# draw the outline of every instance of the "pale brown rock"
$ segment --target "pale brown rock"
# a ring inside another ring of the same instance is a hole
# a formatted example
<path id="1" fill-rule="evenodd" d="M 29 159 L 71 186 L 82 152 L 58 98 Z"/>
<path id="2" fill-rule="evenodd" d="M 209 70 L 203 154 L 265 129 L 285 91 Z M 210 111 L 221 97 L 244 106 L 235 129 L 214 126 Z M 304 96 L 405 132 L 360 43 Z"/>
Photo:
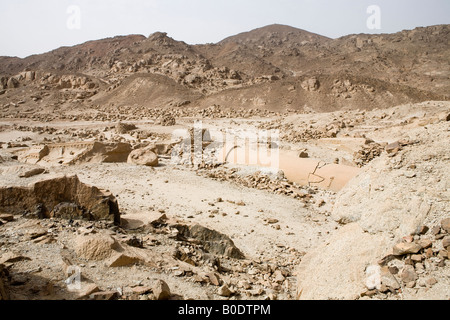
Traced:
<path id="1" fill-rule="evenodd" d="M 138 257 L 127 255 L 129 254 L 123 253 L 115 253 L 106 261 L 106 265 L 109 267 L 117 267 L 128 266 L 137 263 L 141 261 Z"/>
<path id="2" fill-rule="evenodd" d="M 445 232 L 450 233 L 450 218 L 446 218 L 441 221 L 441 226 L 444 231 L 445 229 Z"/>
<path id="3" fill-rule="evenodd" d="M 422 255 L 418 254 L 415 254 L 411 255 L 411 260 L 414 262 L 421 262 L 422 260 Z"/>
<path id="4" fill-rule="evenodd" d="M 206 275 L 209 279 L 210 282 L 215 286 L 220 286 L 220 277 L 217 273 L 213 272 L 211 272 Z"/>
<path id="5" fill-rule="evenodd" d="M 20 174 L 19 177 L 24 178 L 26 178 L 41 174 L 41 173 L 45 172 L 45 169 L 43 168 L 36 168 L 23 172 L 25 173 Z"/>
<path id="6" fill-rule="evenodd" d="M 81 258 L 88 260 L 102 260 L 110 257 L 114 252 L 114 247 L 116 243 L 115 239 L 108 235 L 104 234 L 96 234 L 92 235 L 81 235 L 76 238 L 75 243 L 75 251 L 77 255 Z"/>
<path id="7" fill-rule="evenodd" d="M 400 285 L 395 277 L 390 271 L 388 267 L 382 267 L 381 270 L 381 283 L 390 288 L 397 290 L 400 288 Z"/>
<path id="8" fill-rule="evenodd" d="M 435 278 L 431 277 L 427 279 L 426 278 L 425 282 L 427 286 L 427 287 L 431 287 L 437 283 L 437 280 Z"/>
<path id="9" fill-rule="evenodd" d="M 273 275 L 273 277 L 275 281 L 275 282 L 280 283 L 284 282 L 285 278 L 280 270 L 276 270 Z"/>
<path id="10" fill-rule="evenodd" d="M 77 298 L 78 300 L 82 300 L 87 298 L 92 294 L 96 292 L 101 291 L 95 283 L 88 283 L 82 282 L 81 285 L 81 289 L 74 292 L 77 294 Z"/>
<path id="11" fill-rule="evenodd" d="M 9 263 L 13 263 L 25 260 L 31 260 L 30 258 L 22 255 L 21 254 L 10 251 L 10 252 L 3 253 L 0 257 L 0 264 Z"/>
<path id="12" fill-rule="evenodd" d="M 413 266 L 407 265 L 401 270 L 401 271 L 400 275 L 403 282 L 406 284 L 416 281 L 418 277 L 415 271 Z"/>
<path id="13" fill-rule="evenodd" d="M 229 297 L 233 294 L 232 293 L 228 286 L 226 285 L 222 285 L 224 286 L 219 287 L 217 293 L 219 295 L 225 297 Z"/>
<path id="14" fill-rule="evenodd" d="M 156 298 L 156 300 L 167 300 L 170 298 L 171 294 L 170 288 L 169 287 L 165 281 L 161 280 L 157 280 L 153 286 L 152 289 L 153 293 Z"/>
<path id="15" fill-rule="evenodd" d="M 432 241 L 428 239 L 420 239 L 417 243 L 424 249 L 426 249 L 432 246 Z"/>
<path id="16" fill-rule="evenodd" d="M 139 149 L 133 151 L 129 154 L 127 162 L 139 165 L 142 165 L 154 167 L 158 165 L 158 156 L 156 146 L 151 145 L 151 146 L 145 148 Z"/>
<path id="17" fill-rule="evenodd" d="M 396 244 L 393 248 L 393 255 L 397 255 L 396 256 L 420 252 L 418 251 L 422 249 L 421 245 L 411 242 L 407 243 L 400 243 Z"/>

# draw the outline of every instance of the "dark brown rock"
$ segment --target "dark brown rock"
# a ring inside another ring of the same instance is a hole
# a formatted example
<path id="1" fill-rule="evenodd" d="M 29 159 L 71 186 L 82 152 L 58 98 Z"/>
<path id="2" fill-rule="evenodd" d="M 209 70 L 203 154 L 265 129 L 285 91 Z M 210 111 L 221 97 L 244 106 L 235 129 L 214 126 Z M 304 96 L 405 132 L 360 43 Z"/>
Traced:
<path id="1" fill-rule="evenodd" d="M 426 259 L 427 258 L 431 258 L 434 254 L 432 249 L 430 248 L 428 248 L 425 252 Z"/>
<path id="2" fill-rule="evenodd" d="M 0 213 L 0 219 L 5 221 L 8 222 L 13 221 L 14 219 L 14 215 L 10 214 L 2 213 Z"/>
<path id="3" fill-rule="evenodd" d="M 0 263 L 0 301 L 3 300 L 9 300 L 10 298 L 9 290 L 8 285 L 9 272 L 7 270 L 2 263 L 1 265 Z"/>
<path id="4" fill-rule="evenodd" d="M 3 253 L 0 257 L 0 264 L 9 263 L 13 263 L 25 260 L 31 260 L 29 257 L 23 256 L 17 253 L 13 252 L 10 251 L 10 252 Z"/>
<path id="5" fill-rule="evenodd" d="M 417 233 L 417 234 L 422 235 L 427 233 L 429 229 L 427 226 L 422 226 L 418 228 Z"/>
<path id="6" fill-rule="evenodd" d="M 7 81 L 7 88 L 10 89 L 16 88 L 19 87 L 19 82 L 16 78 L 12 77 Z"/>

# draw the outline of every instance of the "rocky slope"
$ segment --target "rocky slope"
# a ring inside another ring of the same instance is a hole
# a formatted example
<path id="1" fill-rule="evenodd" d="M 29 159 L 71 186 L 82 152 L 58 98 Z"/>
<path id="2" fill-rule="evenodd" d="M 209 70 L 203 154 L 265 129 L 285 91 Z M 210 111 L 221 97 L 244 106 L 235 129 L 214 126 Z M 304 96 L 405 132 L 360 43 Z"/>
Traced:
<path id="1" fill-rule="evenodd" d="M 96 90 L 78 98 L 84 106 L 101 105 L 116 106 L 139 105 L 145 107 L 165 107 L 179 104 L 206 107 L 215 103 L 223 107 L 238 107 L 276 110 L 313 108 L 320 111 L 338 110 L 345 107 L 371 109 L 377 107 L 388 107 L 403 103 L 448 99 L 450 70 L 448 66 L 449 52 L 448 46 L 449 30 L 448 24 L 403 31 L 395 34 L 367 35 L 351 35 L 337 39 L 331 39 L 302 30 L 282 25 L 271 25 L 225 39 L 217 44 L 191 45 L 174 40 L 164 33 L 158 32 L 147 37 L 139 35 L 124 36 L 88 42 L 72 47 L 60 48 L 50 52 L 21 59 L 9 57 L 0 57 L 0 72 L 2 92 L 0 102 L 11 99 L 16 90 L 28 86 L 35 96 L 37 90 L 50 90 L 42 85 L 43 81 L 64 75 L 86 77 L 98 85 Z M 34 72 L 34 78 L 26 77 L 24 71 Z M 60 83 L 58 89 L 74 88 Z M 29 85 L 31 80 L 35 80 L 35 88 Z"/>

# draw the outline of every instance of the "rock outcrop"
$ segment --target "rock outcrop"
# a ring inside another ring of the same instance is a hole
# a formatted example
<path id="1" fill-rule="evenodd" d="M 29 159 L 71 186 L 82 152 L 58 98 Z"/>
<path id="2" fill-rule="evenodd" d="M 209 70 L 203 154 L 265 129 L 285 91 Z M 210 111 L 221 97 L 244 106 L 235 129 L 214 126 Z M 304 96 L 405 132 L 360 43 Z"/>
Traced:
<path id="1" fill-rule="evenodd" d="M 28 187 L 8 187 L 0 188 L 0 206 L 4 211 L 19 214 L 30 213 L 37 212 L 38 217 L 49 217 L 61 215 L 61 203 L 72 203 L 77 210 L 72 210 L 71 218 L 79 219 L 86 218 L 90 220 L 108 220 L 116 223 L 120 223 L 120 214 L 118 204 L 114 196 L 110 193 L 93 186 L 89 186 L 81 182 L 76 175 L 71 176 L 65 176 L 37 182 Z"/>
<path id="2" fill-rule="evenodd" d="M 62 164 L 99 163 L 126 162 L 132 148 L 129 143 L 116 143 L 114 142 L 106 143 L 95 141 L 83 141 L 81 142 L 75 142 L 52 144 L 39 145 L 28 148 L 18 150 L 17 152 L 19 161 L 26 163 L 37 164 L 52 164 L 57 163 Z"/>
<path id="3" fill-rule="evenodd" d="M 192 226 L 178 224 L 173 226 L 179 231 L 179 235 L 185 238 L 193 238 L 200 241 L 206 250 L 212 253 L 226 256 L 232 258 L 241 259 L 245 258 L 244 254 L 235 246 L 233 241 L 226 235 L 214 230 L 205 227 L 197 224 Z"/>

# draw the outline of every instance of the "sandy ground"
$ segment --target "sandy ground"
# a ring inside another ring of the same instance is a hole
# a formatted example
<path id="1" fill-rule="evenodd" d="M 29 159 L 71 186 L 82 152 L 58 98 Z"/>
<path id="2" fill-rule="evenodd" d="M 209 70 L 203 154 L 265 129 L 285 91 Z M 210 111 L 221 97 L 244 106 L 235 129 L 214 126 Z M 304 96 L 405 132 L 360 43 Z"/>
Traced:
<path id="1" fill-rule="evenodd" d="M 27 178 L 19 178 L 20 173 L 37 165 L 24 164 L 10 158 L 18 148 L 7 148 L 6 143 L 41 143 L 45 140 L 80 141 L 79 137 L 71 133 L 97 130 L 103 134 L 105 140 L 117 139 L 118 135 L 114 133 L 115 122 L 66 122 L 42 123 L 21 119 L 0 120 L 0 139 L 4 144 L 0 154 L 2 159 L 0 187 L 22 186 L 63 174 L 76 174 L 83 183 L 111 191 L 118 201 L 122 219 L 141 226 L 147 224 L 163 214 L 169 218 L 188 224 L 199 224 L 229 236 L 246 257 L 242 262 L 223 258 L 223 265 L 227 265 L 232 271 L 221 273 L 221 279 L 238 293 L 232 299 L 295 299 L 297 280 L 293 273 L 304 255 L 337 233 L 342 226 L 330 217 L 338 192 L 314 187 L 296 186 L 310 197 L 306 200 L 244 186 L 235 181 L 221 181 L 204 176 L 210 171 L 172 163 L 168 156 L 161 156 L 157 167 L 138 166 L 130 163 L 85 163 L 74 165 L 45 164 L 46 173 Z M 367 137 L 377 143 L 390 143 L 408 136 L 408 131 L 425 126 L 424 119 L 430 123 L 439 122 L 449 109 L 448 103 L 431 102 L 423 104 L 371 111 L 343 111 L 326 114 L 309 114 L 278 118 L 250 119 L 203 120 L 204 126 L 211 129 L 257 130 L 258 127 L 276 124 L 283 134 L 287 132 L 283 125 L 291 125 L 291 131 L 300 131 L 311 126 L 315 128 L 340 119 L 355 122 L 338 133 L 341 140 L 313 139 L 301 142 L 280 140 L 280 149 L 294 153 L 306 149 L 310 157 L 331 163 L 337 159 L 351 163 L 355 152 L 361 149 Z M 32 259 L 15 262 L 11 267 L 11 273 L 25 277 L 24 281 L 13 288 L 16 299 L 73 297 L 64 288 L 64 275 L 61 271 L 61 250 L 72 252 L 80 227 L 89 226 L 89 222 L 78 221 L 75 225 L 68 225 L 67 221 L 51 220 L 39 221 L 43 228 L 52 229 L 57 239 L 56 243 L 42 244 L 20 241 L 30 220 L 17 216 L 15 220 L 0 227 L 0 250 L 4 253 L 14 251 Z M 162 265 L 154 268 L 140 264 L 128 267 L 110 268 L 97 261 L 85 261 L 74 257 L 84 274 L 103 290 L 120 290 L 124 297 L 134 289 L 149 286 L 158 278 L 168 283 L 174 298 L 213 299 L 225 299 L 218 292 L 217 285 L 196 283 L 193 276 L 175 274 L 178 266 Z M 119 240 L 135 235 L 141 238 L 150 235 L 160 241 L 159 245 L 145 246 L 146 250 L 163 258 L 181 245 L 163 233 L 144 232 L 117 227 L 95 225 L 100 231 L 105 230 Z M 152 119 L 135 122 L 139 130 L 147 130 L 170 137 L 174 130 L 186 128 L 193 123 L 193 119 L 180 119 L 175 127 L 154 126 Z M 250 166 L 226 164 L 219 167 L 225 171 L 239 169 L 241 173 L 249 175 L 262 169 Z M 48 126 L 61 133 L 36 132 L 17 128 L 21 126 L 30 128 Z M 136 144 L 140 142 L 131 134 L 122 134 L 120 139 Z M 282 281 L 274 281 L 275 270 L 283 270 L 285 276 Z M 205 266 L 200 266 L 204 272 L 215 270 Z M 242 285 L 242 281 L 251 281 L 251 286 Z M 150 298 L 141 294 L 132 298 Z M 267 265 L 275 266 L 273 270 L 267 271 Z M 81 140 L 95 140 L 95 136 Z M 358 168 L 353 162 L 351 168 Z M 366 165 L 370 167 L 370 158 Z"/>

